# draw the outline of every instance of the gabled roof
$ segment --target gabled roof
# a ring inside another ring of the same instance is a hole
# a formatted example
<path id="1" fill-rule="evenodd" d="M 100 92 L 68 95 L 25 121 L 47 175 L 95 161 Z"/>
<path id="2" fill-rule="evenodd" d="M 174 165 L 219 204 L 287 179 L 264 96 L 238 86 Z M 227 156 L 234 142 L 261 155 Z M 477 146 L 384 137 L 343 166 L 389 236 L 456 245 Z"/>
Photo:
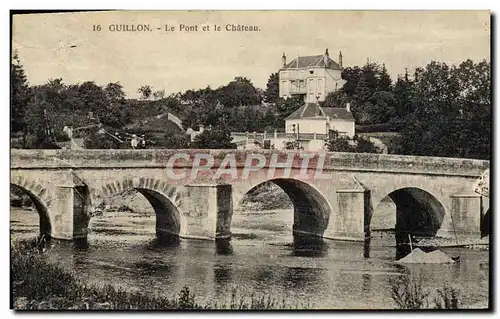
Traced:
<path id="1" fill-rule="evenodd" d="M 313 56 L 300 56 L 296 58 L 289 63 L 285 65 L 282 69 L 290 69 L 311 68 L 318 67 L 325 68 L 325 64 L 324 55 L 317 55 Z M 336 70 L 340 70 L 342 69 L 339 64 L 328 57 L 328 63 L 327 68 Z"/>
<path id="2" fill-rule="evenodd" d="M 309 118 L 322 119 L 326 119 L 327 116 L 331 119 L 341 119 L 345 120 L 354 121 L 354 118 L 351 112 L 350 112 L 345 108 L 322 107 L 316 103 L 307 103 L 302 106 L 286 118 L 286 120 L 299 119 Z"/>

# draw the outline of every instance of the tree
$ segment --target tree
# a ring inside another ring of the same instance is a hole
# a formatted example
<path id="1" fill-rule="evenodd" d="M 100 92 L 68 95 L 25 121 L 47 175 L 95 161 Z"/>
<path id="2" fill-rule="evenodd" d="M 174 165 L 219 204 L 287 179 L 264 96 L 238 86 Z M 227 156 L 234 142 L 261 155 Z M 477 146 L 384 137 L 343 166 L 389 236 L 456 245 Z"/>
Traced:
<path id="1" fill-rule="evenodd" d="M 125 124 L 120 120 L 122 119 L 121 112 L 126 102 L 125 99 L 125 93 L 122 86 L 119 82 L 114 83 L 109 83 L 104 89 L 105 94 L 107 103 L 106 108 L 106 113 L 101 115 L 101 122 L 105 123 L 113 127 L 118 128 Z"/>
<path id="2" fill-rule="evenodd" d="M 443 63 L 433 61 L 424 68 L 418 68 L 415 73 L 415 89 L 413 101 L 415 111 L 408 116 L 399 139 L 399 152 L 410 155 L 457 157 L 490 159 L 491 107 L 491 67 L 489 62 L 484 61 L 477 63 L 468 60 L 457 66 L 449 66 Z"/>
<path id="3" fill-rule="evenodd" d="M 388 73 L 386 68 L 385 63 L 384 63 L 378 75 L 378 78 L 377 91 L 385 91 L 389 92 L 392 91 L 392 81 Z"/>
<path id="4" fill-rule="evenodd" d="M 250 80 L 244 77 L 237 77 L 227 85 L 218 89 L 218 99 L 220 103 L 227 107 L 242 106 L 253 105 L 262 103 L 262 97 L 258 90 L 255 88 Z"/>
<path id="5" fill-rule="evenodd" d="M 319 103 L 323 107 L 345 107 L 346 103 L 350 103 L 350 99 L 346 92 L 342 90 L 336 90 L 338 91 L 328 93 L 325 98 L 325 101 Z"/>
<path id="6" fill-rule="evenodd" d="M 348 138 L 346 137 L 342 137 L 334 136 L 327 141 L 326 146 L 327 150 L 333 152 L 353 152 L 354 150 L 353 146 L 350 143 Z"/>
<path id="7" fill-rule="evenodd" d="M 15 52 L 11 64 L 11 80 L 10 93 L 11 99 L 10 103 L 11 113 L 11 133 L 22 131 L 24 132 L 23 137 L 26 138 L 27 129 L 25 121 L 25 116 L 27 107 L 32 95 L 23 66 L 21 64 L 17 52 Z"/>
<path id="8" fill-rule="evenodd" d="M 153 98 L 156 100 L 160 100 L 165 98 L 165 90 L 158 90 L 153 93 Z"/>
<path id="9" fill-rule="evenodd" d="M 373 95 L 374 91 L 370 88 L 367 80 L 363 74 L 360 79 L 357 85 L 354 97 L 355 99 L 357 109 L 358 108 L 367 102 L 371 102 L 370 101 Z"/>
<path id="10" fill-rule="evenodd" d="M 191 148 L 200 149 L 236 149 L 236 144 L 232 143 L 232 138 L 229 130 L 221 130 L 217 129 L 215 130 L 205 130 L 200 134 L 196 136 L 194 140 L 191 144 Z"/>
<path id="11" fill-rule="evenodd" d="M 285 99 L 279 99 L 276 104 L 278 115 L 278 125 L 283 126 L 284 126 L 285 121 L 286 117 L 287 117 L 302 106 L 304 105 L 304 103 L 303 98 L 296 96 L 298 97 L 294 97 Z"/>
<path id="12" fill-rule="evenodd" d="M 264 92 L 264 101 L 268 103 L 274 103 L 278 100 L 279 96 L 279 75 L 276 71 L 276 73 L 272 73 L 269 78 L 266 86 L 266 90 Z"/>
<path id="13" fill-rule="evenodd" d="M 403 125 L 404 120 L 407 115 L 412 114 L 415 110 L 415 91 L 414 82 L 410 79 L 407 69 L 404 76 L 399 76 L 394 86 L 393 91 L 395 101 L 394 102 L 394 106 L 395 116 L 393 119 L 398 129 Z"/>
<path id="14" fill-rule="evenodd" d="M 388 91 L 378 91 L 374 93 L 372 98 L 373 104 L 369 107 L 364 109 L 370 116 L 370 124 L 376 124 L 387 123 L 395 114 L 395 101 L 393 93 Z"/>
<path id="15" fill-rule="evenodd" d="M 362 137 L 358 137 L 356 143 L 357 141 L 356 147 L 355 145 L 354 151 L 357 153 L 378 153 L 379 149 L 367 138 Z"/>
<path id="16" fill-rule="evenodd" d="M 357 66 L 353 67 L 347 67 L 342 71 L 341 76 L 346 82 L 341 89 L 346 95 L 350 97 L 354 96 L 358 83 L 362 74 L 362 70 Z"/>
<path id="17" fill-rule="evenodd" d="M 157 146 L 161 146 L 168 149 L 184 149 L 189 147 L 189 141 L 190 143 L 189 137 L 183 133 L 179 133 L 175 134 L 169 132 L 164 135 L 164 140 L 160 142 L 162 144 L 158 145 L 159 144 L 157 141 Z"/>
<path id="18" fill-rule="evenodd" d="M 110 83 L 106 86 L 104 90 L 107 100 L 113 104 L 116 103 L 120 103 L 124 101 L 125 99 L 125 93 L 123 90 L 123 86 L 118 82 L 114 82 L 116 83 Z"/>
<path id="19" fill-rule="evenodd" d="M 148 85 L 142 85 L 138 90 L 137 92 L 140 94 L 142 99 L 146 100 L 150 98 L 152 94 L 153 90 L 152 86 Z"/>

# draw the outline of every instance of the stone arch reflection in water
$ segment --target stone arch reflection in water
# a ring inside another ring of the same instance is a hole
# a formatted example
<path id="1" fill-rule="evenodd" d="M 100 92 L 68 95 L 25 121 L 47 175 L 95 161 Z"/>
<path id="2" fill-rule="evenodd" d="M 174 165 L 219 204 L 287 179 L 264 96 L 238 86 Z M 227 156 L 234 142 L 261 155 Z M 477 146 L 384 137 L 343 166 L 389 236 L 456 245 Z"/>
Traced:
<path id="1" fill-rule="evenodd" d="M 246 194 L 247 195 L 260 188 L 262 185 L 271 183 L 276 185 L 284 191 L 292 203 L 294 211 L 294 220 L 293 229 L 294 235 L 302 234 L 303 235 L 311 235 L 321 237 L 327 227 L 331 213 L 331 209 L 327 201 L 320 192 L 311 185 L 305 182 L 289 178 L 277 178 L 261 183 L 251 188 Z"/>
<path id="2" fill-rule="evenodd" d="M 280 188 L 286 195 L 293 206 L 293 224 L 292 231 L 294 244 L 292 251 L 294 255 L 301 256 L 321 256 L 325 254 L 327 250 L 322 238 L 324 232 L 328 225 L 331 213 L 331 209 L 327 201 L 320 192 L 311 185 L 305 182 L 293 179 L 285 178 L 279 178 L 266 181 L 251 188 L 240 203 L 244 202 L 249 194 L 257 192 L 261 187 L 273 184 Z M 276 200 L 283 200 L 281 195 L 275 195 Z M 268 203 L 273 207 L 273 203 Z"/>
<path id="3" fill-rule="evenodd" d="M 105 204 L 112 196 L 116 196 L 120 198 L 131 191 L 135 191 L 141 194 L 150 205 L 149 211 L 154 212 L 155 224 L 155 231 L 156 235 L 154 240 L 151 244 L 155 247 L 160 247 L 177 246 L 179 243 L 179 238 L 181 231 L 181 214 L 178 208 L 168 196 L 157 190 L 144 187 L 135 187 L 131 186 L 115 192 L 100 193 L 100 196 L 94 196 L 92 199 L 93 206 L 98 208 L 93 211 L 99 215 L 105 215 L 111 207 Z M 130 209 L 127 205 L 127 199 L 123 198 L 123 202 L 119 205 L 114 204 L 119 208 L 111 208 L 114 211 L 119 211 L 122 207 L 126 210 Z M 126 221 L 132 228 L 134 225 L 133 220 Z"/>
<path id="4" fill-rule="evenodd" d="M 416 242 L 420 239 L 435 236 L 438 231 L 441 227 L 445 214 L 445 209 L 442 203 L 433 195 L 423 189 L 412 187 L 408 187 L 395 190 L 388 194 L 379 204 L 371 217 L 370 223 L 372 232 L 383 231 L 393 234 L 395 238 L 396 254 L 397 259 L 403 257 L 410 252 L 410 240 Z"/>

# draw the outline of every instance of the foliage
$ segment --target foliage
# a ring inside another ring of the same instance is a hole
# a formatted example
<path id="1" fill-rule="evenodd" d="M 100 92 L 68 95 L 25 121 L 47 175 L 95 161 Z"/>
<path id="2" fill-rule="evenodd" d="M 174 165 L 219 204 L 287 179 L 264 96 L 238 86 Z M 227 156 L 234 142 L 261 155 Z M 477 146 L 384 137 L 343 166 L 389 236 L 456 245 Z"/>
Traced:
<path id="1" fill-rule="evenodd" d="M 189 136 L 182 133 L 175 134 L 169 133 L 165 133 L 163 142 L 162 140 L 159 145 L 157 141 L 156 147 L 160 146 L 161 148 L 174 149 L 182 149 L 189 148 L 190 140 Z"/>
<path id="2" fill-rule="evenodd" d="M 25 73 L 18 56 L 14 54 L 11 64 L 11 146 L 26 148 L 57 148 L 56 143 L 66 139 L 61 133 L 64 126 L 73 127 L 74 138 L 85 138 L 91 147 L 107 148 L 118 147 L 109 135 L 97 135 L 97 128 L 104 126 L 136 134 L 150 134 L 151 145 L 158 147 L 186 146 L 186 141 L 177 130 L 154 118 L 169 111 L 182 119 L 184 128 L 221 127 L 225 130 L 244 132 L 283 130 L 286 118 L 304 104 L 301 97 L 283 99 L 278 97 L 278 73 L 271 74 L 264 92 L 254 86 L 249 78 L 237 77 L 226 85 L 213 89 L 209 86 L 202 89 L 176 93 L 166 97 L 163 90 L 153 92 L 152 85 L 143 85 L 139 89 L 143 99 L 127 99 L 120 82 L 100 86 L 91 81 L 70 85 L 63 83 L 62 79 L 50 79 L 43 85 L 29 86 Z M 390 150 L 397 154 L 490 159 L 491 113 L 491 66 L 489 62 L 483 61 L 476 63 L 468 59 L 461 64 L 452 66 L 434 61 L 422 68 L 418 68 L 411 74 L 407 71 L 392 82 L 385 65 L 367 61 L 362 67 L 356 66 L 343 68 L 342 77 L 346 82 L 337 92 L 329 93 L 321 104 L 328 107 L 342 107 L 349 102 L 357 125 L 376 127 L 387 125 L 400 133 Z M 197 146 L 214 144 L 230 146 L 226 133 L 221 134 L 225 143 L 210 143 L 207 139 L 212 133 L 206 133 L 197 140 Z M 330 142 L 330 149 L 352 151 L 343 140 Z M 367 146 L 361 142 L 360 150 Z M 262 104 L 263 99 L 269 103 Z"/>
<path id="3" fill-rule="evenodd" d="M 235 77 L 235 79 L 229 83 L 229 84 L 218 89 L 219 102 L 226 107 L 245 106 L 259 104 L 262 102 L 262 97 L 259 91 L 255 88 L 250 80 L 244 77 Z"/>
<path id="4" fill-rule="evenodd" d="M 369 138 L 354 136 L 354 143 L 351 143 L 349 138 L 344 136 L 338 136 L 338 134 L 334 134 L 326 143 L 326 147 L 328 151 L 337 152 L 344 152 L 367 153 L 379 153 L 379 149 L 369 140 Z"/>
<path id="5" fill-rule="evenodd" d="M 391 286 L 391 296 L 396 305 L 400 309 L 427 309 L 431 308 L 438 309 L 459 309 L 459 291 L 447 283 L 444 284 L 443 288 L 437 290 L 432 294 L 430 292 L 423 289 L 423 276 L 421 273 L 418 278 L 412 275 L 405 275 L 394 278 L 389 277 L 389 282 Z"/>
<path id="6" fill-rule="evenodd" d="M 165 98 L 165 90 L 158 90 L 154 92 L 153 91 L 153 96 L 154 100 L 160 100 Z"/>
<path id="7" fill-rule="evenodd" d="M 205 130 L 200 134 L 196 136 L 190 146 L 191 148 L 200 149 L 236 149 L 236 144 L 232 143 L 231 131 L 230 131 L 225 123 L 225 117 L 223 117 L 220 126 L 213 128 L 215 129 Z"/>
<path id="8" fill-rule="evenodd" d="M 26 127 L 24 119 L 26 113 L 26 109 L 31 98 L 31 92 L 24 69 L 20 62 L 17 52 L 13 55 L 13 60 L 11 63 L 11 78 L 10 95 L 11 99 L 10 103 L 11 113 L 11 132 L 25 131 Z"/>
<path id="9" fill-rule="evenodd" d="M 326 101 L 320 102 L 320 106 L 325 107 L 345 107 L 347 103 L 350 103 L 350 99 L 346 92 L 343 90 L 336 90 L 338 91 L 328 93 L 325 98 L 325 100 Z"/>
<path id="10" fill-rule="evenodd" d="M 405 275 L 394 278 L 389 277 L 389 282 L 391 286 L 391 295 L 398 308 L 403 309 L 417 309 L 428 308 L 427 298 L 429 294 L 422 288 L 423 282 L 422 274 L 418 279 L 412 276 Z"/>
<path id="11" fill-rule="evenodd" d="M 137 92 L 140 94 L 142 99 L 146 100 L 150 98 L 153 92 L 153 90 L 152 86 L 148 85 L 142 85 L 142 86 L 138 88 Z"/>
<path id="12" fill-rule="evenodd" d="M 84 148 L 93 149 L 116 149 L 125 148 L 128 146 L 125 141 L 121 139 L 123 142 L 121 142 L 116 138 L 110 136 L 102 131 L 95 131 L 90 134 L 84 139 Z"/>
<path id="13" fill-rule="evenodd" d="M 434 299 L 435 309 L 459 309 L 459 298 L 460 292 L 455 288 L 445 284 L 443 288 L 437 290 L 437 295 Z"/>
<path id="14" fill-rule="evenodd" d="M 333 152 L 354 152 L 354 147 L 349 143 L 349 139 L 346 137 L 333 137 L 335 138 L 331 138 L 327 141 L 326 146 L 327 150 Z"/>
<path id="15" fill-rule="evenodd" d="M 379 149 L 367 138 L 363 137 L 357 137 L 356 141 L 357 143 L 354 149 L 355 153 L 378 153 Z"/>
<path id="16" fill-rule="evenodd" d="M 285 99 L 279 98 L 276 104 L 278 116 L 278 124 L 282 127 L 284 127 L 285 123 L 285 119 L 295 111 L 305 104 L 304 103 L 303 98 L 302 98 L 298 96 L 294 97 Z"/>
<path id="17" fill-rule="evenodd" d="M 271 74 L 266 85 L 266 89 L 264 92 L 264 101 L 268 103 L 275 103 L 278 101 L 279 95 L 279 75 L 277 72 Z"/>
<path id="18" fill-rule="evenodd" d="M 425 67 L 416 69 L 412 92 L 413 98 L 409 105 L 414 109 L 413 113 L 408 114 L 404 117 L 399 142 L 399 153 L 411 155 L 434 156 L 489 159 L 490 155 L 491 111 L 491 70 L 490 63 L 485 61 L 478 63 L 467 60 L 459 65 L 450 67 L 444 63 L 432 62 Z"/>

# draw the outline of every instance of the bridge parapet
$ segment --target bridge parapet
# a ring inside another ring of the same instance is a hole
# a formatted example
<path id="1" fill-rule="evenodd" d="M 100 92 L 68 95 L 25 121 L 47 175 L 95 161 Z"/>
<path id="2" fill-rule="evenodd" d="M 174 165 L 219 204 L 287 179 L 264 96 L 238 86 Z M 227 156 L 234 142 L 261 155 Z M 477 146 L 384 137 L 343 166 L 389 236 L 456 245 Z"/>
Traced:
<path id="1" fill-rule="evenodd" d="M 276 167 L 276 162 L 283 163 L 292 156 L 291 169 L 301 169 L 305 156 L 310 158 L 308 168 L 314 168 L 322 162 L 324 171 L 334 170 L 343 171 L 365 171 L 397 173 L 443 175 L 479 176 L 490 167 L 489 161 L 484 160 L 396 155 L 360 153 L 350 153 L 290 151 L 260 150 L 254 151 L 226 150 L 180 149 L 176 150 L 158 149 L 136 150 L 11 150 L 11 169 L 24 169 L 113 168 L 192 168 L 195 157 L 201 154 L 213 157 L 214 161 L 212 168 L 216 170 L 229 154 L 238 168 L 244 168 L 248 155 L 262 155 L 267 159 L 263 168 Z M 271 160 L 274 155 L 275 161 Z M 183 157 L 178 156 L 183 153 Z"/>

